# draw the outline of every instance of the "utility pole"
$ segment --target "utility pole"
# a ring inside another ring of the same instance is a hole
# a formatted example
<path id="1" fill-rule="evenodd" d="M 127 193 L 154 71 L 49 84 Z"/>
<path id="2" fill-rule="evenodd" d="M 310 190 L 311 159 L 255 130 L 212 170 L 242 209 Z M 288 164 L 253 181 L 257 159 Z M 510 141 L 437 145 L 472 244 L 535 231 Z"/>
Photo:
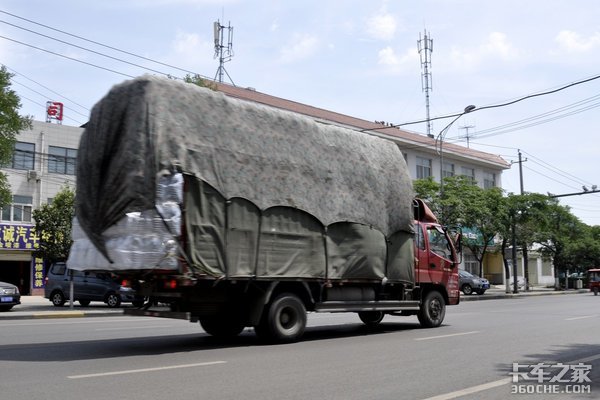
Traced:
<path id="1" fill-rule="evenodd" d="M 432 91 L 432 75 L 430 71 L 431 67 L 431 56 L 433 49 L 433 40 L 428 35 L 426 29 L 422 38 L 420 33 L 417 43 L 422 69 L 421 79 L 422 83 L 422 91 L 425 91 L 426 105 L 427 136 L 432 137 L 432 126 L 430 118 L 430 99 L 429 92 Z"/>
<path id="2" fill-rule="evenodd" d="M 513 262 L 513 293 L 518 293 L 518 271 L 517 266 L 516 231 L 516 222 L 513 218 L 512 235 L 512 243 L 513 249 L 512 254 Z M 522 254 L 524 269 L 525 291 L 529 291 L 529 282 L 528 259 L 528 251 L 526 243 L 522 243 Z M 524 193 L 524 188 L 522 164 L 527 161 L 527 159 L 523 160 L 521 151 L 518 148 L 518 157 L 520 184 L 520 194 L 523 195 Z"/>
<path id="3" fill-rule="evenodd" d="M 470 144 L 469 142 L 470 140 L 469 129 L 475 128 L 475 126 L 471 125 L 466 125 L 464 126 L 460 126 L 459 129 L 462 129 L 466 131 L 465 136 L 460 137 L 462 138 L 466 138 L 467 142 L 467 148 L 470 148 Z"/>

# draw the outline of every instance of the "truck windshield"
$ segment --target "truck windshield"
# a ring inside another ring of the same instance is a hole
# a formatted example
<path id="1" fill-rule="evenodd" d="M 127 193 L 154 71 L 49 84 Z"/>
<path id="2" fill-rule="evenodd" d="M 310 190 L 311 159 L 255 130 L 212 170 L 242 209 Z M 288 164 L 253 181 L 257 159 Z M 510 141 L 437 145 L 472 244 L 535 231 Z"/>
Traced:
<path id="1" fill-rule="evenodd" d="M 445 234 L 439 230 L 431 227 L 428 231 L 428 237 L 430 245 L 430 250 L 440 256 L 449 260 L 453 260 L 453 255 L 447 238 Z"/>

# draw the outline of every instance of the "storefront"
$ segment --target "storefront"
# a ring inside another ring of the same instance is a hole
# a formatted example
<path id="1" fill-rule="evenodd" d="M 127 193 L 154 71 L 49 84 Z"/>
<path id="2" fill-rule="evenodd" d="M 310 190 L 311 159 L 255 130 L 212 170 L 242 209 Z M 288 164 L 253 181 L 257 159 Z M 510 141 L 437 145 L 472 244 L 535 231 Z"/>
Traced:
<path id="1" fill-rule="evenodd" d="M 28 225 L 6 224 L 0 224 L 0 281 L 8 282 L 17 285 L 22 295 L 43 295 L 45 266 L 43 259 L 35 257 L 34 252 L 39 248 L 39 239 L 34 226 Z"/>

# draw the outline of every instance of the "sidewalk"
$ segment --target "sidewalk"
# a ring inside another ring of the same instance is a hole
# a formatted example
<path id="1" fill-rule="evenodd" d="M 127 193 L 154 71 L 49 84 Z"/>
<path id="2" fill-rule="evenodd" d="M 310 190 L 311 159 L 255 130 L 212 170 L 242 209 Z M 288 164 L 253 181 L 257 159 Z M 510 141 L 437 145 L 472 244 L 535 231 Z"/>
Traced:
<path id="1" fill-rule="evenodd" d="M 92 302 L 88 307 L 83 307 L 76 301 L 72 308 L 68 302 L 62 307 L 56 307 L 47 299 L 41 296 L 21 296 L 21 304 L 14 306 L 9 312 L 0 312 L 0 320 L 23 319 L 60 318 L 71 318 L 101 316 L 116 316 L 123 315 L 123 309 L 127 307 L 133 307 L 129 304 L 124 304 L 119 308 L 110 308 L 105 304 L 101 302 Z"/>
<path id="2" fill-rule="evenodd" d="M 126 303 L 119 308 L 108 308 L 103 302 L 92 302 L 88 307 L 83 307 L 76 301 L 72 308 L 68 302 L 62 307 L 56 307 L 51 304 L 49 300 L 39 296 L 21 296 L 21 303 L 8 312 L 0 312 L 0 320 L 29 319 L 58 318 L 98 317 L 103 316 L 118 316 L 123 315 L 124 308 L 134 307 L 130 304 Z M 520 291 L 516 294 L 510 293 L 505 293 L 505 288 L 502 284 L 497 286 L 493 286 L 483 295 L 479 295 L 475 294 L 467 296 L 461 293 L 461 302 L 500 299 L 512 299 L 544 295 L 562 295 L 588 293 L 591 295 L 590 289 L 573 289 L 556 291 L 552 288 L 538 287 L 532 287 L 528 292 Z"/>
<path id="3" fill-rule="evenodd" d="M 515 294 L 511 292 L 507 293 L 504 285 L 492 285 L 485 293 L 484 295 L 480 295 L 474 294 L 467 296 L 461 292 L 461 301 L 473 301 L 499 299 L 510 299 L 544 295 L 565 295 L 570 294 L 591 293 L 589 289 L 579 289 L 557 290 L 551 287 L 530 287 L 529 291 L 519 290 L 519 292 Z"/>

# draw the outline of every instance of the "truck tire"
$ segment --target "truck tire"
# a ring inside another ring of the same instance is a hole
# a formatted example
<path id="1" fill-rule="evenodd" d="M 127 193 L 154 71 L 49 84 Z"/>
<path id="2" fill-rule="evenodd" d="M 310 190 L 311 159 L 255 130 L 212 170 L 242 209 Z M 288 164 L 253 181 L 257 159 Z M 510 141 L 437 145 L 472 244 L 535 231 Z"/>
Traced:
<path id="1" fill-rule="evenodd" d="M 307 318 L 305 305 L 298 296 L 290 293 L 283 293 L 278 296 L 266 306 L 259 325 L 255 326 L 255 332 L 260 338 L 271 342 L 284 343 L 294 342 L 300 339 L 305 331 Z"/>
<path id="2" fill-rule="evenodd" d="M 599 291 L 599 288 L 598 287 L 594 287 L 593 290 L 594 295 L 598 295 Z"/>
<path id="3" fill-rule="evenodd" d="M 373 327 L 377 326 L 381 322 L 384 317 L 384 313 L 380 311 L 364 311 L 362 312 L 358 312 L 358 315 L 361 321 L 368 327 Z"/>
<path id="4" fill-rule="evenodd" d="M 421 305 L 421 307 L 417 315 L 420 323 L 422 327 L 429 328 L 437 327 L 441 325 L 445 316 L 445 302 L 443 296 L 438 291 L 434 290 L 427 293 Z"/>
<path id="5" fill-rule="evenodd" d="M 200 324 L 205 331 L 210 335 L 219 338 L 232 338 L 238 336 L 243 331 L 244 327 L 239 318 L 232 315 L 219 315 L 200 319 Z"/>

